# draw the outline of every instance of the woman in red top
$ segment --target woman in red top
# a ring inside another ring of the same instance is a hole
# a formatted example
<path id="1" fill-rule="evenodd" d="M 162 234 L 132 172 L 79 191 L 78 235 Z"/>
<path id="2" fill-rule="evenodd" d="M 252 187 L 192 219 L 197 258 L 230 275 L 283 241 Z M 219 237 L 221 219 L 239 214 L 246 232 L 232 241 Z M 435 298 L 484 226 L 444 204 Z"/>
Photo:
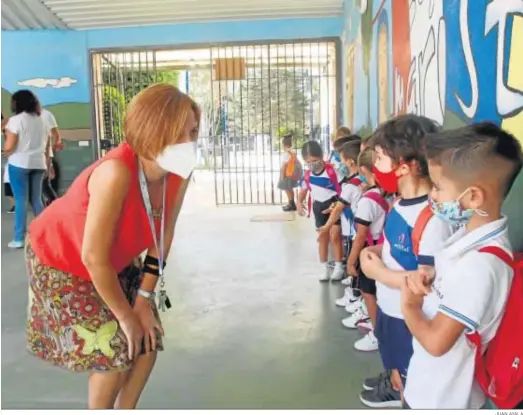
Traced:
<path id="1" fill-rule="evenodd" d="M 157 350 L 162 350 L 162 330 L 155 301 L 155 287 L 160 279 L 159 306 L 165 308 L 170 306 L 163 284 L 162 273 L 174 233 L 175 224 L 183 201 L 189 177 L 196 163 L 196 141 L 198 133 L 200 113 L 194 101 L 173 86 L 159 83 L 146 89 L 136 96 L 128 106 L 124 125 L 125 142 L 82 172 L 63 197 L 57 200 L 32 222 L 26 242 L 26 257 L 29 280 L 28 348 L 31 353 L 56 365 L 74 371 L 89 371 L 89 408 L 134 408 L 154 365 Z M 143 262 L 136 260 L 145 250 L 148 254 Z"/>

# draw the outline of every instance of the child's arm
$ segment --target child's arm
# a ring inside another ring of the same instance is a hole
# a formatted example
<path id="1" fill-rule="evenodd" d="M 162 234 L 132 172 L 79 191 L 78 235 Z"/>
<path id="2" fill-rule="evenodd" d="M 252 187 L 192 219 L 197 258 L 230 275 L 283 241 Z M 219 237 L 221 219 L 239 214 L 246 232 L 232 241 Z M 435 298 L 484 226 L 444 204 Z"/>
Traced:
<path id="1" fill-rule="evenodd" d="M 298 195 L 297 202 L 297 206 L 298 214 L 302 216 L 303 216 L 304 212 L 303 208 L 303 204 L 308 193 L 308 189 L 303 184 L 302 187 L 299 192 Z"/>
<path id="2" fill-rule="evenodd" d="M 328 220 L 326 224 L 322 227 L 318 229 L 318 232 L 325 232 L 329 231 L 332 226 L 334 225 L 341 215 L 345 207 L 344 203 L 338 201 L 338 202 L 335 203 L 334 207 L 331 212 Z"/>
<path id="3" fill-rule="evenodd" d="M 360 264 L 366 276 L 392 288 L 399 289 L 401 288 L 402 280 L 405 276 L 409 275 L 412 271 L 395 271 L 391 270 L 385 266 L 381 258 L 371 250 L 365 249 L 360 256 Z"/>
<path id="4" fill-rule="evenodd" d="M 347 261 L 347 269 L 350 275 L 356 275 L 356 265 L 359 258 L 360 254 L 365 246 L 368 237 L 369 227 L 358 223 L 357 232 L 351 246 L 349 257 Z"/>
<path id="5" fill-rule="evenodd" d="M 428 319 L 422 311 L 423 297 L 414 293 L 408 286 L 407 278 L 405 277 L 402 284 L 401 293 L 402 311 L 405 322 L 409 330 L 416 339 L 428 353 L 435 357 L 440 357 L 449 351 L 454 345 L 467 326 L 453 318 L 439 312 L 436 315 L 432 320 Z"/>

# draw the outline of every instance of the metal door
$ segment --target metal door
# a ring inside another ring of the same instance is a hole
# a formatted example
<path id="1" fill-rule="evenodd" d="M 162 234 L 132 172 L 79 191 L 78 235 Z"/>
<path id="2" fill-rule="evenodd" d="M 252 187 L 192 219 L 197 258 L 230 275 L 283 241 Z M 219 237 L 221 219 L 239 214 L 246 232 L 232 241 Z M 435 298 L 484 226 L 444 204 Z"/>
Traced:
<path id="1" fill-rule="evenodd" d="M 213 104 L 211 145 L 215 182 L 216 204 L 280 204 L 284 199 L 277 187 L 284 152 L 281 143 L 281 137 L 290 132 L 294 137 L 294 147 L 300 157 L 300 148 L 306 140 L 318 140 L 327 151 L 329 144 L 329 137 L 338 120 L 337 106 L 339 93 L 336 69 L 336 43 L 327 41 L 303 42 L 254 45 L 246 45 L 215 47 L 211 48 L 212 86 L 212 98 Z"/>

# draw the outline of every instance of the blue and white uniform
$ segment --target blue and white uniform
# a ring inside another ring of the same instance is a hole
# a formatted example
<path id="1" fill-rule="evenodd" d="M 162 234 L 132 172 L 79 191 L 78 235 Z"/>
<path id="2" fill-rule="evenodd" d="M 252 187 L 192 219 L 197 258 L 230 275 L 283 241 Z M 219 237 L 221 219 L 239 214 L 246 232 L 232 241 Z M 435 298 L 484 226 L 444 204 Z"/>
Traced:
<path id="1" fill-rule="evenodd" d="M 434 254 L 440 250 L 444 243 L 453 234 L 452 227 L 435 216 L 430 219 L 426 226 L 419 242 L 419 252 L 417 256 L 413 251 L 412 233 L 416 222 L 421 212 L 428 204 L 428 196 L 409 199 L 401 199 L 395 203 L 388 216 L 385 224 L 384 233 L 385 239 L 382 251 L 382 259 L 385 266 L 389 269 L 395 271 L 410 271 L 417 270 L 419 265 L 434 266 Z M 412 337 L 403 319 L 400 301 L 400 290 L 376 281 L 378 309 L 377 322 L 375 330 L 375 334 L 380 344 L 379 351 L 386 369 L 398 369 L 405 381 L 408 366 L 412 353 Z"/>

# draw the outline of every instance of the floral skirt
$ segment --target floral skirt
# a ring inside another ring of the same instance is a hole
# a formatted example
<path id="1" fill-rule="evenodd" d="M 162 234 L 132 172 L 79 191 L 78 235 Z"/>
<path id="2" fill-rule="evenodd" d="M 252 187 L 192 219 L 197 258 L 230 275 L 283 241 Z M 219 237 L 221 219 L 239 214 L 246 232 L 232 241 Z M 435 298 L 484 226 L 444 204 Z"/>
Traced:
<path id="1" fill-rule="evenodd" d="M 27 334 L 27 346 L 30 353 L 55 365 L 76 372 L 94 371 L 98 372 L 121 371 L 130 368 L 133 362 L 128 358 L 128 344 L 115 316 L 96 291 L 92 282 L 44 265 L 36 258 L 28 237 L 25 252 L 27 269 L 29 277 L 29 292 Z M 137 262 L 124 269 L 118 276 L 121 286 L 131 305 L 134 303 L 141 279 L 141 265 Z M 157 350 L 163 350 L 162 340 L 158 337 Z M 159 320 L 157 308 L 153 306 L 154 313 Z"/>

